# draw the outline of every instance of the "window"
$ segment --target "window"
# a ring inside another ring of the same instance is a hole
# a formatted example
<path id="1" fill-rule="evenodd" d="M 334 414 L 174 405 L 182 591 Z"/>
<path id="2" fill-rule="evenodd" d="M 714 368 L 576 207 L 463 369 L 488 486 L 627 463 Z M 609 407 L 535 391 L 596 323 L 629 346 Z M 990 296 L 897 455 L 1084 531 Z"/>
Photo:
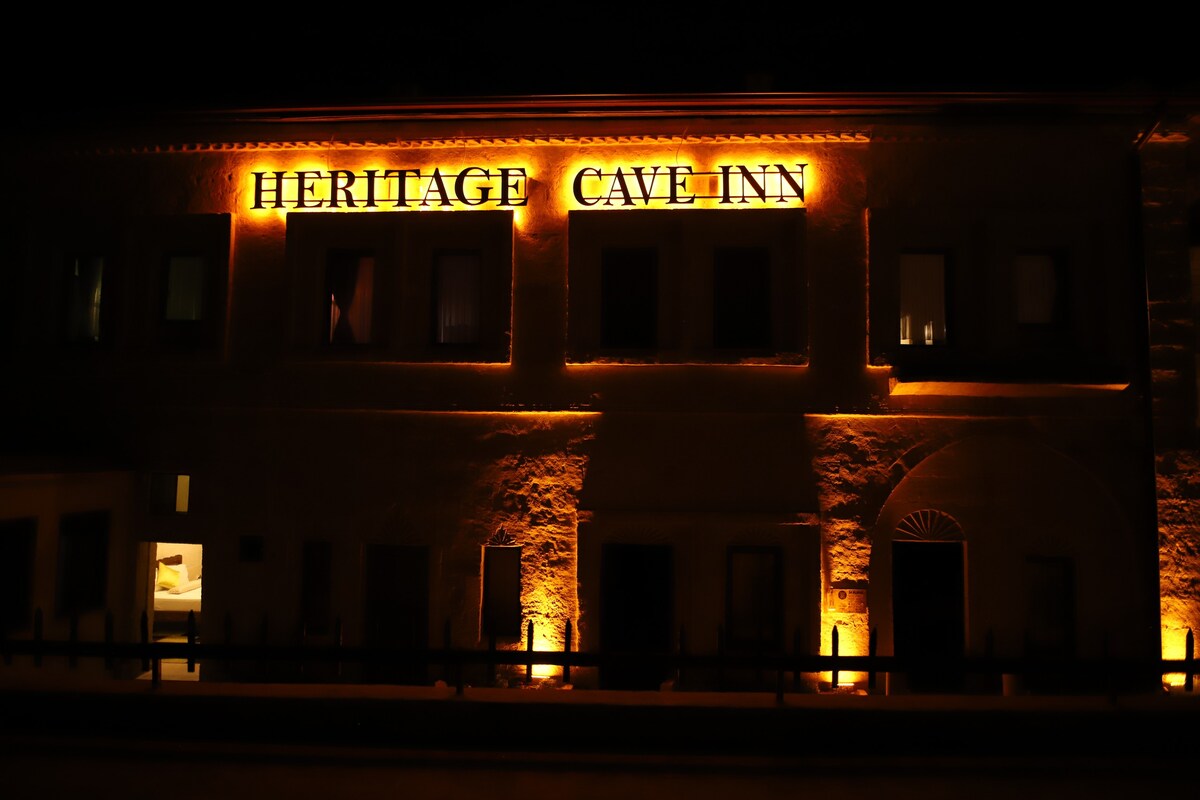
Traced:
<path id="1" fill-rule="evenodd" d="M 731 547 L 728 552 L 726 609 L 727 619 L 727 638 L 730 648 L 763 650 L 776 649 L 782 645 L 782 553 L 778 547 Z"/>
<path id="2" fill-rule="evenodd" d="M 899 337 L 901 345 L 926 345 L 944 344 L 946 340 L 945 292 L 946 274 L 946 257 L 942 254 L 932 253 L 901 254 L 900 263 L 900 324 Z"/>
<path id="3" fill-rule="evenodd" d="M 617 349 L 637 348 L 652 349 L 656 346 L 657 336 L 658 275 L 657 252 L 651 248 L 605 248 L 602 254 L 601 271 L 601 314 L 602 322 L 601 341 L 603 347 Z"/>
<path id="4" fill-rule="evenodd" d="M 245 563 L 260 563 L 264 561 L 265 545 L 264 537 L 260 535 L 240 535 L 238 541 L 238 561 Z"/>
<path id="5" fill-rule="evenodd" d="M 714 253 L 713 305 L 713 345 L 718 348 L 762 350 L 771 348 L 772 333 L 770 264 L 768 251 L 761 247 L 720 247 Z"/>
<path id="6" fill-rule="evenodd" d="M 168 257 L 165 268 L 165 296 L 163 314 L 164 319 L 169 322 L 192 322 L 205 319 L 208 272 L 207 260 L 202 256 L 177 256 Z"/>
<path id="7" fill-rule="evenodd" d="M 481 605 L 481 632 L 484 636 L 517 637 L 521 636 L 521 546 L 489 545 L 484 547 L 482 600 Z"/>
<path id="8" fill-rule="evenodd" d="M 106 602 L 109 532 L 110 516 L 108 511 L 96 511 L 62 515 L 59 526 L 58 553 L 57 611 L 61 615 L 71 615 L 94 610 L 104 610 Z"/>
<path id="9" fill-rule="evenodd" d="M 567 355 L 570 362 L 673 363 L 740 363 L 807 364 L 806 280 L 803 255 L 806 213 L 801 209 L 738 211 L 709 209 L 675 210 L 650 209 L 625 212 L 569 211 Z"/>
<path id="10" fill-rule="evenodd" d="M 157 514 L 186 514 L 188 510 L 190 497 L 190 476 L 185 474 L 165 473 L 155 473 L 150 476 L 150 499 L 149 503 L 151 512 Z"/>
<path id="11" fill-rule="evenodd" d="M 332 543 L 326 540 L 310 540 L 304 542 L 302 554 L 301 585 L 301 617 L 306 633 L 316 635 L 324 635 L 331 631 L 333 622 L 332 569 Z"/>
<path id="12" fill-rule="evenodd" d="M 375 258 L 373 254 L 354 251 L 334 250 L 329 253 L 326 270 L 325 293 L 327 300 L 327 343 L 334 345 L 349 345 L 370 343 L 372 339 Z"/>
<path id="13" fill-rule="evenodd" d="M 64 338 L 70 343 L 100 343 L 102 336 L 102 321 L 101 317 L 106 261 L 102 255 L 75 255 L 67 259 L 65 282 Z"/>
<path id="14" fill-rule="evenodd" d="M 434 341 L 440 345 L 478 344 L 480 332 L 480 254 L 476 252 L 442 252 L 436 254 L 434 260 L 434 290 L 435 322 Z"/>
<path id="15" fill-rule="evenodd" d="M 30 626 L 36 532 L 36 520 L 31 518 L 0 521 L 0 632 L 7 633 Z"/>
<path id="16" fill-rule="evenodd" d="M 329 358 L 427 362 L 502 362 L 509 358 L 512 298 L 512 212 L 474 211 L 469 213 L 439 214 L 388 212 L 365 214 L 293 212 L 287 219 L 287 257 L 291 288 L 291 341 L 298 351 L 319 352 Z"/>

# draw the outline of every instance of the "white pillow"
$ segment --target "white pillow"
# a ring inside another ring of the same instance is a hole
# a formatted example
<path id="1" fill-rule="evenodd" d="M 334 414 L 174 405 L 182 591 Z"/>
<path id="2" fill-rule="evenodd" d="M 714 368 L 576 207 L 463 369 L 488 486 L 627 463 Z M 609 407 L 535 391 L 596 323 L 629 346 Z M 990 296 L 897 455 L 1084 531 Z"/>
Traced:
<path id="1" fill-rule="evenodd" d="M 202 582 L 199 578 L 191 581 L 181 583 L 169 590 L 169 593 L 174 594 L 180 594 L 192 591 L 200 587 Z"/>

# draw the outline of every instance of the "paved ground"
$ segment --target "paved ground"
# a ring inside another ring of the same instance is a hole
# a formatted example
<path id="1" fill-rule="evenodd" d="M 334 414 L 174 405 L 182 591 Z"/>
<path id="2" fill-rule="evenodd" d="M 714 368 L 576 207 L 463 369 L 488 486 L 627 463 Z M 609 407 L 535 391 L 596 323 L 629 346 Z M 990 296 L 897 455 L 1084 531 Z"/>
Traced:
<path id="1" fill-rule="evenodd" d="M 521 798 L 725 797 L 918 798 L 1127 798 L 1194 794 L 1200 699 L 1184 694 L 1125 697 L 967 697 L 786 694 L 781 704 L 773 694 L 716 695 L 675 692 L 605 692 L 556 689 L 473 689 L 346 686 L 273 686 L 131 681 L 69 686 L 0 681 L 0 796 L 13 799 L 70 796 L 106 797 L 289 798 L 361 796 Z"/>

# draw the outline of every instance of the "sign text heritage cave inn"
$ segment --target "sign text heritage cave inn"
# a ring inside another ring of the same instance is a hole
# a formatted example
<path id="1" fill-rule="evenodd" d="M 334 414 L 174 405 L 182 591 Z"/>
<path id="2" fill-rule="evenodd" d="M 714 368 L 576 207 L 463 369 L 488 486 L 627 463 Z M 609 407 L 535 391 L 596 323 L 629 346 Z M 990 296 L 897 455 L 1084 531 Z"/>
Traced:
<path id="1" fill-rule="evenodd" d="M 480 167 L 444 168 L 436 166 L 428 169 L 404 168 L 273 171 L 253 171 L 253 209 L 316 210 L 387 210 L 433 208 L 516 207 L 528 204 L 528 176 L 525 167 Z M 713 171 L 700 171 L 689 165 L 609 166 L 584 166 L 577 168 L 569 183 L 573 203 L 584 208 L 673 207 L 693 205 L 699 200 L 708 205 L 734 207 L 795 205 L 804 203 L 804 164 L 718 164 Z"/>

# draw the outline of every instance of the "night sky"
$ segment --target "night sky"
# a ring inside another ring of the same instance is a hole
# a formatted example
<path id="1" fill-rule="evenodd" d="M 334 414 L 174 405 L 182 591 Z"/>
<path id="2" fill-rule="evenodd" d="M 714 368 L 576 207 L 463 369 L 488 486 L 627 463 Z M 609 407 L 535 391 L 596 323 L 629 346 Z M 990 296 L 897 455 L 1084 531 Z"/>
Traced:
<path id="1" fill-rule="evenodd" d="M 287 7 L 287 16 L 249 6 L 219 18 L 207 6 L 138 18 L 72 16 L 73 28 L 31 24 L 20 36 L 33 47 L 4 49 L 8 105 L 18 120 L 89 124 L 136 113 L 162 110 L 404 103 L 418 99 L 502 95 L 774 92 L 1017 91 L 1200 93 L 1200 69 L 1187 20 L 1114 18 L 1044 19 L 1044 5 L 962 6 L 948 12 L 880 11 L 856 4 L 847 11 L 811 10 L 811 4 L 791 4 L 795 11 L 761 10 L 734 16 L 746 4 L 721 4 L 712 13 L 679 4 L 525 5 L 492 12 L 445 3 L 446 12 L 401 3 L 400 11 L 331 18 L 330 6 L 304 12 Z"/>

